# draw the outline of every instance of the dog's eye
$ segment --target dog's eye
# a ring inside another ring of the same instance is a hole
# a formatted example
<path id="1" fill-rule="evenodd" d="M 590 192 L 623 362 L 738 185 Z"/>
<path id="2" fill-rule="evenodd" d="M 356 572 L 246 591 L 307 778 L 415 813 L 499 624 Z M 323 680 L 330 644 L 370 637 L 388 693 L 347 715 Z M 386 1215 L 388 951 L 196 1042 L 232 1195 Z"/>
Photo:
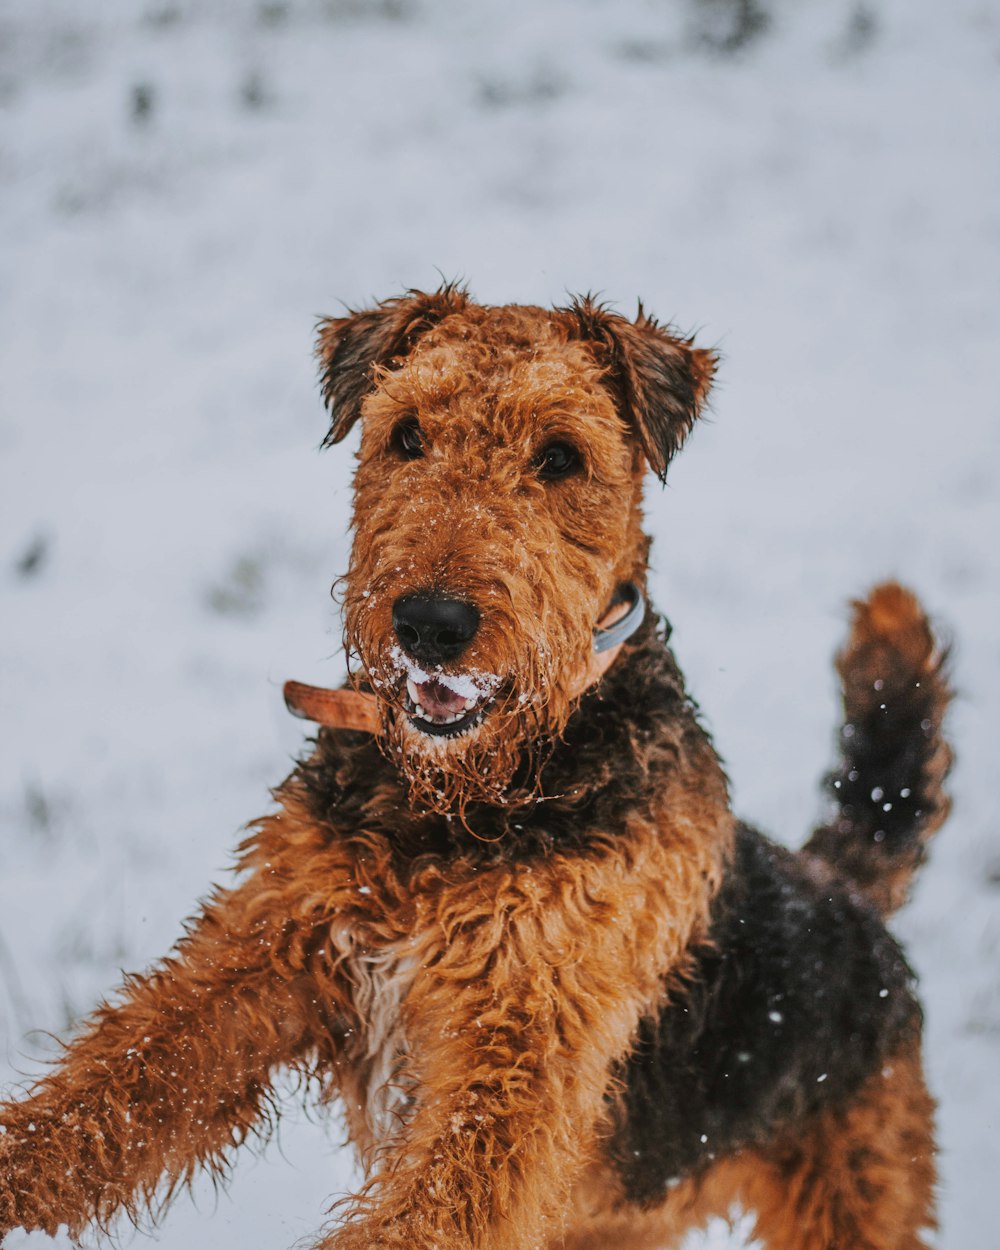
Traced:
<path id="1" fill-rule="evenodd" d="M 557 480 L 570 474 L 580 466 L 580 455 L 576 448 L 567 442 L 556 441 L 544 448 L 536 459 L 535 463 L 539 478 L 546 481 Z"/>
<path id="2" fill-rule="evenodd" d="M 391 435 L 390 444 L 393 450 L 405 460 L 414 460 L 422 457 L 425 451 L 422 432 L 418 423 L 415 418 L 409 418 L 396 425 Z"/>

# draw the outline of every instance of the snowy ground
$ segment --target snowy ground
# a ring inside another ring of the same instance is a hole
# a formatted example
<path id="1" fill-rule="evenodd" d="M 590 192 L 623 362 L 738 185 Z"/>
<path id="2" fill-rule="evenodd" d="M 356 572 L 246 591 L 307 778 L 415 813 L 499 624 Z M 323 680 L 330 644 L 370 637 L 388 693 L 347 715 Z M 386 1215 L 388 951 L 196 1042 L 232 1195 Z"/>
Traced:
<path id="1" fill-rule="evenodd" d="M 993 1250 L 1000 1125 L 1000 844 L 994 786 L 1000 714 L 1000 431 L 996 361 L 1000 311 L 1000 7 L 995 0 L 833 0 L 812 6 L 777 0 L 771 29 L 732 56 L 709 46 L 695 0 L 278 0 L 257 4 L 223 0 L 5 0 L 0 34 L 0 1078 L 36 1070 L 48 1041 L 116 983 L 119 968 L 140 968 L 166 948 L 303 740 L 279 698 L 285 677 L 334 682 L 342 668 L 328 584 L 345 567 L 350 454 L 314 452 L 324 431 L 309 352 L 314 315 L 460 274 L 484 301 L 560 301 L 567 290 L 598 289 L 630 309 L 636 296 L 726 353 L 713 413 L 650 502 L 657 601 L 674 621 L 676 646 L 731 769 L 739 810 L 795 844 L 820 810 L 814 782 L 828 761 L 835 710 L 830 664 L 847 597 L 888 574 L 917 586 L 956 637 L 956 809 L 899 929 L 923 978 L 931 1084 L 940 1102 L 942 1248 Z M 336 1131 L 292 1115 L 263 1160 L 243 1159 L 229 1193 L 179 1200 L 155 1240 L 164 1247 L 283 1247 L 308 1234 L 351 1173 Z M 712 1246 L 743 1244 L 715 1229 Z M 14 1235 L 12 1246 L 53 1244 Z"/>

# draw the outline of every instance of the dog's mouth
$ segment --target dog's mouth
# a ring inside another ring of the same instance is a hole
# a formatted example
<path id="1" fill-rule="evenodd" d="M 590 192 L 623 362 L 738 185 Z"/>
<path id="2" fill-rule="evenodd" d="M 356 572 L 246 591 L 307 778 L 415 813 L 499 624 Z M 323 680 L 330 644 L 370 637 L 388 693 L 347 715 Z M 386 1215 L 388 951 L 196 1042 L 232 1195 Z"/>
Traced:
<path id="1" fill-rule="evenodd" d="M 436 668 L 430 672 L 423 669 L 409 656 L 399 648 L 392 648 L 391 660 L 396 672 L 397 705 L 401 707 L 409 726 L 423 734 L 437 738 L 456 738 L 475 730 L 494 705 L 501 680 L 497 675 L 479 670 L 451 673 Z"/>
<path id="2" fill-rule="evenodd" d="M 421 732 L 436 737 L 456 737 L 471 731 L 480 724 L 494 702 L 491 692 L 482 690 L 469 678 L 442 675 L 417 682 L 413 676 L 406 677 L 403 695 L 403 707 L 411 725 Z"/>

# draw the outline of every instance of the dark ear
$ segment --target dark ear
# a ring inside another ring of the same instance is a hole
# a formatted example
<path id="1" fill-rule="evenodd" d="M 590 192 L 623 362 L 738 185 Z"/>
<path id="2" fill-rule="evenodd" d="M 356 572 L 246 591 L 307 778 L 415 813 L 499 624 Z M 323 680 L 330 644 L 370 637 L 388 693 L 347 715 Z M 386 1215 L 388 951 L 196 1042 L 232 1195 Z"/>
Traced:
<path id="1" fill-rule="evenodd" d="M 614 389 L 623 414 L 636 431 L 649 466 L 664 481 L 667 466 L 691 429 L 702 408 L 717 365 L 717 356 L 711 351 L 694 347 L 691 339 L 676 335 L 669 326 L 662 326 L 645 314 L 640 303 L 635 322 L 612 312 L 589 296 L 575 299 L 566 311 L 575 322 L 577 337 L 593 343 L 598 360 L 607 366 L 609 383 Z"/>
<path id="2" fill-rule="evenodd" d="M 351 311 L 343 318 L 324 318 L 318 323 L 316 353 L 320 363 L 320 381 L 324 400 L 333 422 L 323 445 L 331 445 L 343 439 L 359 417 L 362 401 L 373 385 L 373 367 L 387 363 L 409 351 L 417 338 L 446 316 L 464 308 L 468 302 L 467 290 L 453 283 L 447 283 L 434 294 L 411 290 L 404 296 L 386 300 L 369 310 Z"/>

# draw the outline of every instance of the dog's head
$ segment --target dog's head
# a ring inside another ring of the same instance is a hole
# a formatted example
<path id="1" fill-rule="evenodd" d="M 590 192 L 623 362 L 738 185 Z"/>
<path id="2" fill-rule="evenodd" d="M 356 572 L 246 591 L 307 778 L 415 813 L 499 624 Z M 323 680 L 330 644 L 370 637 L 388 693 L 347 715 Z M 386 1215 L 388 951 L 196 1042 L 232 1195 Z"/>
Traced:
<path id="1" fill-rule="evenodd" d="M 647 464 L 661 477 L 695 420 L 710 384 L 716 358 L 641 313 L 632 322 L 585 297 L 562 309 L 476 306 L 462 289 L 449 284 L 431 295 L 417 292 L 320 324 L 318 346 L 324 395 L 333 419 L 327 443 L 340 441 L 360 417 L 362 432 L 355 482 L 353 550 L 344 592 L 346 641 L 380 701 L 386 746 L 408 778 L 414 802 L 438 811 L 461 810 L 468 801 L 509 802 L 517 769 L 529 776 L 532 752 L 559 735 L 584 684 L 592 653 L 594 628 L 623 582 L 644 583 L 648 542 L 641 529 L 642 481 Z"/>

